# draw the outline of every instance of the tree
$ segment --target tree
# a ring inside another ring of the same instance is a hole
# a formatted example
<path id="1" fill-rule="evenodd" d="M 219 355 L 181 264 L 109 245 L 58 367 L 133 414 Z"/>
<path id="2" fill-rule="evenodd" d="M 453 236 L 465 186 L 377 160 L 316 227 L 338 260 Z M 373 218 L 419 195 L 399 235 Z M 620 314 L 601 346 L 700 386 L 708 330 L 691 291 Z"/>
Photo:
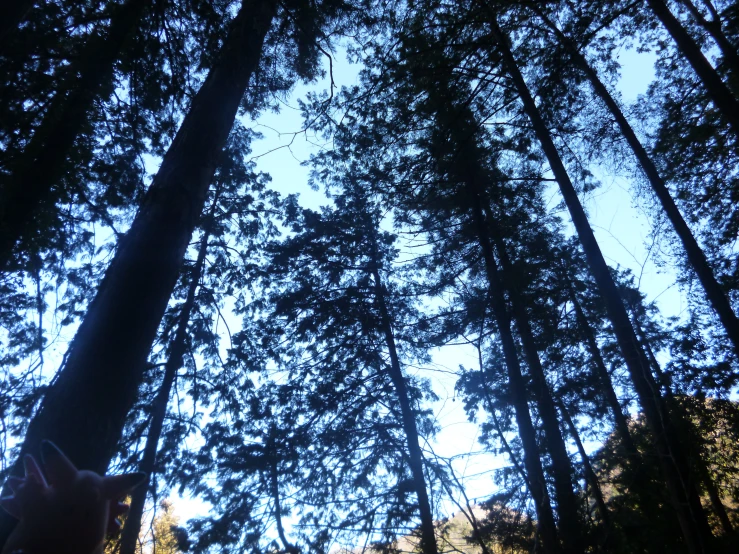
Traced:
<path id="1" fill-rule="evenodd" d="M 694 397 L 676 397 L 677 402 L 688 415 L 689 420 L 697 427 L 709 425 L 723 430 L 713 436 L 703 436 L 701 449 L 713 478 L 723 479 L 720 467 L 726 467 L 714 457 L 718 456 L 724 461 L 734 455 L 733 449 L 717 446 L 725 440 L 731 440 L 735 407 L 733 402 L 711 399 L 702 399 Z M 619 485 L 620 473 L 613 470 L 613 449 L 618 438 L 612 436 L 600 452 L 594 454 L 594 459 L 598 460 L 596 470 L 604 484 L 604 495 L 613 515 L 615 525 L 623 528 L 628 533 L 628 529 L 634 529 L 629 521 L 639 509 L 638 504 L 633 495 L 637 492 L 631 487 Z M 655 540 L 647 534 L 639 535 L 635 533 L 632 538 L 631 549 L 647 552 L 664 547 L 670 539 L 664 534 L 668 532 L 658 530 L 671 526 L 670 522 L 655 514 L 653 533 L 659 533 L 659 538 Z M 641 451 L 648 447 L 648 430 L 642 417 L 631 422 L 632 433 Z M 723 500 L 733 507 L 732 486 L 724 481 L 721 488 Z M 729 552 L 733 547 L 731 535 L 724 535 L 719 544 Z M 645 469 L 653 475 L 657 469 L 654 460 L 647 456 L 645 460 Z M 714 515 L 711 521 L 712 527 L 718 531 L 721 525 L 718 517 Z M 678 542 L 671 548 L 684 549 L 685 545 Z M 662 489 L 662 503 L 670 502 Z M 729 509 L 731 520 L 736 521 L 734 510 Z M 702 496 L 708 496 L 707 491 L 702 491 Z"/>
<path id="2" fill-rule="evenodd" d="M 723 62 L 729 66 L 729 70 L 734 80 L 739 80 L 739 55 L 736 48 L 731 42 L 724 32 L 721 16 L 716 8 L 711 1 L 701 2 L 710 13 L 710 19 L 706 18 L 693 0 L 681 0 L 681 3 L 700 26 L 709 33 L 721 51 Z"/>
<path id="3" fill-rule="evenodd" d="M 148 491 L 136 495 L 126 528 L 124 554 L 154 549 L 263 554 L 456 549 L 463 552 L 630 553 L 732 551 L 737 522 L 732 402 L 739 381 L 735 309 L 739 297 L 737 133 L 715 91 L 736 100 L 735 58 L 739 13 L 731 0 L 488 2 L 304 0 L 59 1 L 15 5 L 25 11 L 14 30 L 0 25 L 0 197 L 25 201 L 0 213 L 0 225 L 13 232 L 0 281 L 0 446 L 8 472 L 20 470 L 9 457 L 34 451 L 40 439 L 53 438 L 83 467 L 118 472 L 149 470 L 151 507 L 175 490 L 198 498 L 212 510 L 180 527 L 168 514 L 146 526 L 160 542 L 147 544 L 140 532 Z M 684 303 L 675 317 L 649 303 L 630 273 L 597 244 L 582 199 L 597 206 L 600 177 L 626 174 L 651 226 L 650 253 L 659 269 L 674 270 Z M 309 185 L 326 190 L 326 207 L 306 209 L 294 194 L 281 199 L 250 154 L 248 120 L 289 100 L 294 83 L 325 75 L 331 89 L 300 100 L 306 140 L 315 143 Z M 644 97 L 630 105 L 618 96 L 619 54 L 627 47 L 656 54 L 656 76 Z M 480 445 L 451 458 L 437 455 L 435 442 L 445 427 L 446 400 L 461 403 Z M 337 52 L 362 65 L 356 85 L 338 90 Z M 501 456 L 473 477 L 459 469 L 478 455 Z M 48 361 L 81 321 L 57 376 Z M 496 490 L 486 499 L 466 481 L 487 476 Z M 459 368 L 438 368 L 437 350 L 459 356 Z M 434 392 L 439 369 L 455 395 L 440 399 Z M 16 186 L 31 175 L 41 176 L 27 189 Z M 668 218 L 676 233 L 661 233 Z M 160 163 L 151 183 L 145 173 Z M 444 517 L 452 504 L 460 516 Z"/>
<path id="4" fill-rule="evenodd" d="M 426 75 L 419 63 L 407 74 L 417 81 L 411 85 L 429 94 L 429 102 L 423 107 L 432 123 L 428 128 L 434 130 L 431 136 L 422 138 L 420 143 L 428 152 L 428 162 L 442 187 L 437 190 L 424 188 L 411 195 L 395 187 L 386 193 L 388 200 L 403 206 L 398 215 L 406 221 L 412 217 L 418 218 L 420 231 L 431 233 L 430 244 L 439 244 L 438 263 L 450 264 L 450 256 L 456 260 L 455 247 L 465 253 L 479 249 L 473 256 L 484 259 L 483 271 L 486 276 L 498 331 L 505 355 L 511 403 L 515 406 L 517 423 L 524 446 L 524 458 L 528 476 L 528 482 L 539 517 L 539 525 L 545 547 L 551 551 L 558 551 L 559 547 L 534 428 L 527 403 L 527 392 L 518 359 L 517 348 L 511 330 L 511 321 L 504 297 L 504 289 L 493 255 L 493 246 L 489 236 L 482 206 L 486 200 L 480 198 L 478 178 L 483 178 L 482 172 L 474 176 L 476 145 L 459 137 L 465 137 L 469 130 L 466 114 L 451 107 L 449 99 L 442 98 L 446 85 L 437 89 L 426 86 L 435 75 Z M 464 262 L 453 271 L 464 271 Z M 450 236 L 446 229 L 455 229 Z"/>
<path id="5" fill-rule="evenodd" d="M 729 89 L 723 82 L 718 74 L 705 57 L 698 46 L 677 18 L 672 13 L 664 0 L 647 0 L 649 5 L 671 36 L 679 49 L 688 61 L 705 86 L 712 100 L 728 122 L 735 134 L 739 135 L 739 102 Z"/>
<path id="6" fill-rule="evenodd" d="M 146 444 L 139 469 L 151 479 L 155 468 L 157 451 L 172 388 L 178 371 L 182 365 L 186 347 L 187 329 L 195 299 L 195 294 L 200 281 L 207 252 L 219 191 L 216 191 L 216 200 L 206 217 L 206 223 L 186 298 L 179 315 L 179 319 L 166 364 L 163 379 L 154 402 L 152 417 L 147 436 Z M 129 512 L 122 533 L 120 550 L 121 554 L 135 554 L 135 549 L 141 526 L 141 520 L 148 491 L 148 487 L 143 487 L 133 493 Z"/>
<path id="7" fill-rule="evenodd" d="M 277 9 L 273 2 L 246 3 L 232 23 L 230 34 L 222 47 L 220 58 L 199 91 L 151 186 L 135 220 L 120 247 L 77 334 L 53 388 L 46 394 L 42 407 L 30 423 L 21 453 L 33 451 L 42 437 L 54 439 L 80 467 L 90 467 L 103 471 L 111 458 L 128 412 L 135 399 L 145 360 L 175 282 L 186 246 L 201 211 L 207 189 L 251 75 L 258 67 L 264 38 L 270 29 Z M 107 365 L 105 373 L 100 370 L 101 363 Z M 335 14 L 328 12 L 324 15 L 329 19 Z M 4 526 L 12 524 L 6 517 Z"/>
<path id="8" fill-rule="evenodd" d="M 607 540 L 613 541 L 613 538 L 609 536 L 610 530 L 610 515 L 604 499 L 601 487 L 597 476 L 592 466 L 590 458 L 583 445 L 578 431 L 576 426 L 563 403 L 561 401 L 558 407 L 562 416 L 566 423 L 571 435 L 577 446 L 578 452 L 582 460 L 585 472 L 586 480 L 593 496 L 602 523 L 605 529 Z"/>
<path id="9" fill-rule="evenodd" d="M 492 18 L 491 26 L 508 72 L 516 88 L 552 169 L 569 210 L 591 268 L 607 306 L 618 341 L 646 416 L 652 427 L 656 445 L 664 461 L 671 459 L 663 465 L 667 483 L 673 498 L 673 504 L 678 511 L 686 540 L 694 552 L 707 551 L 712 541 L 712 535 L 699 500 L 689 477 L 690 472 L 687 458 L 680 444 L 661 397 L 654 393 L 657 389 L 645 355 L 638 343 L 629 319 L 583 209 L 553 142 L 507 44 L 507 37 L 502 32 L 496 21 Z"/>
<path id="10" fill-rule="evenodd" d="M 189 544 L 186 531 L 179 524 L 179 519 L 175 513 L 175 504 L 169 499 L 162 499 L 152 511 L 152 519 L 150 527 L 142 530 L 136 537 L 134 554 L 156 553 L 165 554 L 179 554 L 189 551 Z M 118 554 L 121 550 L 121 540 L 109 540 L 105 547 L 105 554 Z M 124 527 L 130 516 L 123 516 Z"/>
<path id="11" fill-rule="evenodd" d="M 312 258 L 321 265 L 326 264 L 324 272 L 330 283 L 356 279 L 356 285 L 350 286 L 348 300 L 357 293 L 357 314 L 368 337 L 377 336 L 373 340 L 381 339 L 388 358 L 385 369 L 398 403 L 400 413 L 396 416 L 404 434 L 405 451 L 403 457 L 407 459 L 421 521 L 420 551 L 429 554 L 437 552 L 433 515 L 424 473 L 424 464 L 416 418 L 416 409 L 413 405 L 418 393 L 410 389 L 403 372 L 397 337 L 395 314 L 402 314 L 402 310 L 409 310 L 411 306 L 394 306 L 392 292 L 383 276 L 390 271 L 392 238 L 379 232 L 380 217 L 377 209 L 357 186 L 350 181 L 344 185 L 346 189 L 342 195 L 334 198 L 337 208 L 334 214 L 325 209 L 322 217 L 304 212 L 304 234 L 287 243 L 278 260 L 284 264 L 287 260 L 285 254 L 296 248 L 301 249 L 290 253 L 298 260 L 307 255 L 303 263 L 310 262 Z M 305 283 L 307 294 L 312 289 L 319 289 L 326 285 Z M 337 265 L 350 273 L 344 276 L 332 268 Z M 314 307 L 316 317 L 322 313 Z M 292 296 L 297 300 L 298 290 Z M 280 273 L 271 269 L 272 275 Z M 347 301 L 340 297 L 336 301 Z M 353 271 L 357 276 L 351 277 Z"/>
<path id="12" fill-rule="evenodd" d="M 0 201 L 0 271 L 7 271 L 13 250 L 20 239 L 25 237 L 32 229 L 41 227 L 36 216 L 53 198 L 53 187 L 58 185 L 62 170 L 75 140 L 85 124 L 88 113 L 101 88 L 110 88 L 116 62 L 125 41 L 136 28 L 148 7 L 148 0 L 130 0 L 113 13 L 108 32 L 90 38 L 86 47 L 78 56 L 76 66 L 69 70 L 67 81 L 56 94 L 42 121 L 25 147 L 22 157 L 10 167 L 10 175 L 4 179 Z"/>
<path id="13" fill-rule="evenodd" d="M 595 92 L 607 106 L 630 147 L 633 151 L 653 190 L 680 239 L 687 255 L 690 264 L 698 276 L 708 298 L 718 315 L 735 349 L 739 354 L 739 320 L 733 310 L 726 295 L 717 281 L 705 255 L 682 216 L 656 166 L 636 135 L 620 108 L 585 57 L 570 40 L 558 28 L 555 24 L 539 11 L 534 8 L 545 23 L 556 35 L 579 68 L 584 72 Z"/>

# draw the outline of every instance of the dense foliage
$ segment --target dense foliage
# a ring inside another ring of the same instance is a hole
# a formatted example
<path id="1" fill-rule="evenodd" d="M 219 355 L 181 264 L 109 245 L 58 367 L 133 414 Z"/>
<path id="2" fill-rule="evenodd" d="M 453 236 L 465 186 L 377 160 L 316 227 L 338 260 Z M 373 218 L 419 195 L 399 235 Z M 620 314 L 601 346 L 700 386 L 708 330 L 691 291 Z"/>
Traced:
<path id="1" fill-rule="evenodd" d="M 586 553 L 735 552 L 739 545 L 739 318 L 739 4 L 730 0 L 315 0 L 123 0 L 24 2 L 0 10 L 0 445 L 3 475 L 22 472 L 22 455 L 37 451 L 41 438 L 54 440 L 81 469 L 146 471 L 150 482 L 134 494 L 121 538 L 108 546 L 108 552 L 338 552 Z M 666 314 L 640 287 L 641 278 L 611 262 L 582 203 L 596 207 L 602 178 L 624 177 L 652 225 L 655 262 L 673 276 L 687 308 Z M 307 185 L 323 193 L 323 206 L 304 205 L 293 183 L 274 182 L 251 156 L 264 110 L 278 110 L 299 82 L 309 84 L 325 76 L 331 88 L 299 99 L 305 126 L 324 146 L 313 149 Z M 439 384 L 443 372 L 476 432 L 478 451 L 447 452 L 438 441 L 445 427 Z M 632 47 L 655 58 L 655 78 L 634 104 L 620 97 L 620 53 Z M 176 492 L 199 500 L 202 510 L 186 524 L 173 520 L 166 497 Z M 356 84 L 335 90 L 335 55 L 345 55 L 360 68 Z M 484 495 L 462 474 L 475 455 L 491 465 Z M 0 543 L 15 523 L 5 514 L 0 519 Z M 459 363 L 434 373 L 448 351 Z M 165 513 L 152 520 L 146 506 L 160 506 Z"/>

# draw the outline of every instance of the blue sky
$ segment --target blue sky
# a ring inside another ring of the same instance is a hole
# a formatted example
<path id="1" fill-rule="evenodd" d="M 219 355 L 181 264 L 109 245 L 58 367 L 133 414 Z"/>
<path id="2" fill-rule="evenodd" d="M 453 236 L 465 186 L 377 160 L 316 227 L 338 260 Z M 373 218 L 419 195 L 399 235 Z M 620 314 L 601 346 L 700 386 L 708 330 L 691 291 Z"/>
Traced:
<path id="1" fill-rule="evenodd" d="M 650 258 L 650 235 L 652 228 L 641 201 L 635 199 L 629 178 L 595 168 L 595 175 L 601 182 L 600 188 L 583 200 L 602 249 L 609 263 L 630 268 L 639 279 L 640 287 L 650 300 L 656 299 L 665 315 L 679 315 L 685 307 L 683 296 L 674 284 L 674 274 L 660 270 Z M 272 175 L 272 186 L 282 194 L 300 193 L 300 203 L 307 207 L 316 208 L 326 202 L 322 192 L 311 190 L 307 185 L 309 168 L 302 165 L 318 147 L 316 137 L 303 131 L 303 123 L 297 101 L 309 91 L 326 90 L 329 85 L 328 78 L 309 86 L 299 85 L 288 100 L 281 104 L 280 113 L 264 113 L 250 126 L 263 134 L 264 138 L 253 145 L 253 154 L 259 169 Z M 443 369 L 455 370 L 459 364 L 475 369 L 477 365 L 476 353 L 462 347 L 445 347 L 434 355 L 435 368 L 411 370 L 432 380 L 435 389 L 441 400 L 434 406 L 442 431 L 431 446 L 437 453 L 448 456 L 462 455 L 455 464 L 455 469 L 466 482 L 470 498 L 483 498 L 495 491 L 489 470 L 509 462 L 487 455 L 463 456 L 480 449 L 477 439 L 478 427 L 468 422 L 460 401 L 454 399 L 454 377 L 444 374 Z M 618 89 L 625 103 L 635 102 L 645 92 L 654 75 L 654 54 L 638 54 L 633 50 L 624 50 L 619 54 L 623 70 Z M 356 84 L 358 67 L 349 65 L 339 54 L 334 59 L 334 78 L 338 86 Z M 203 511 L 203 504 L 182 499 L 177 502 L 178 513 L 185 518 Z M 455 511 L 454 506 L 448 503 L 441 507 L 446 512 Z M 590 443 L 589 448 L 595 448 L 598 444 Z"/>
<path id="2" fill-rule="evenodd" d="M 640 286 L 650 299 L 656 299 L 665 315 L 681 314 L 685 304 L 683 296 L 674 284 L 674 274 L 661 272 L 651 260 L 648 245 L 652 225 L 633 194 L 628 178 L 597 170 L 596 174 L 602 186 L 583 201 L 601 247 L 610 264 L 631 268 L 637 276 L 641 275 Z M 455 377 L 445 373 L 445 369 L 454 370 L 461 364 L 471 368 L 477 368 L 476 354 L 467 347 L 446 347 L 435 353 L 433 367 L 408 370 L 430 379 L 440 399 L 434 408 L 442 430 L 430 448 L 444 456 L 462 455 L 455 464 L 455 469 L 465 481 L 471 498 L 483 498 L 494 491 L 490 470 L 508 463 L 505 459 L 486 455 L 464 456 L 479 449 L 477 442 L 478 426 L 468 423 L 460 401 L 454 398 Z M 322 192 L 312 190 L 307 186 L 309 168 L 302 165 L 319 146 L 315 136 L 303 132 L 303 123 L 297 101 L 309 91 L 320 91 L 328 88 L 330 82 L 326 78 L 309 86 L 299 85 L 277 113 L 268 112 L 247 124 L 265 136 L 252 146 L 258 170 L 271 174 L 273 187 L 284 195 L 299 192 L 301 204 L 315 209 L 326 202 Z M 619 89 L 625 102 L 633 102 L 646 90 L 654 75 L 654 55 L 625 50 L 620 54 L 623 68 Z M 58 368 L 63 353 L 75 329 L 67 327 L 47 353 L 46 371 L 53 372 Z M 340 52 L 334 59 L 334 78 L 338 86 L 356 84 L 358 68 L 347 63 Z M 207 513 L 207 506 L 198 500 L 175 497 L 175 510 L 182 520 Z M 450 514 L 455 508 L 446 503 L 441 509 Z"/>

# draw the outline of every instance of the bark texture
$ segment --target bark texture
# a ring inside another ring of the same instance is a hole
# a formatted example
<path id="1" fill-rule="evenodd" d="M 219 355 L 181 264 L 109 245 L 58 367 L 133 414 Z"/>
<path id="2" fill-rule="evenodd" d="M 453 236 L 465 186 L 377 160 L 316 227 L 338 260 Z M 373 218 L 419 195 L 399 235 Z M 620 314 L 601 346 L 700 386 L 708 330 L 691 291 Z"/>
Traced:
<path id="1" fill-rule="evenodd" d="M 203 207 L 208 188 L 251 75 L 258 65 L 265 36 L 275 15 L 277 3 L 273 0 L 246 1 L 235 19 L 216 62 L 195 98 L 147 194 L 130 230 L 125 236 L 69 349 L 66 361 L 44 399 L 39 411 L 31 421 L 21 450 L 20 461 L 26 453 L 37 454 L 42 438 L 51 440 L 66 452 L 77 467 L 104 473 L 114 453 L 128 413 L 136 398 L 146 360 L 181 267 L 185 251 Z M 4 542 L 15 521 L 5 515 L 0 522 L 0 542 Z M 22 473 L 22 462 L 17 461 L 11 470 L 14 475 Z"/>

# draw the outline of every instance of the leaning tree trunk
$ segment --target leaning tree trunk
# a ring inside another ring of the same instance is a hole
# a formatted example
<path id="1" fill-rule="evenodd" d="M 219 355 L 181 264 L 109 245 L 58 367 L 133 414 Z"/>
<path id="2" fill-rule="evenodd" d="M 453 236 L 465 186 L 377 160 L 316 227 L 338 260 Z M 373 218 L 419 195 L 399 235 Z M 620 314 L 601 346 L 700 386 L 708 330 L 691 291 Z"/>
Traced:
<path id="1" fill-rule="evenodd" d="M 684 247 L 689 263 L 695 272 L 710 302 L 720 319 L 737 355 L 739 356 L 739 321 L 726 295 L 719 284 L 704 253 L 681 214 L 656 166 L 641 143 L 621 110 L 619 105 L 599 78 L 597 72 L 590 65 L 585 57 L 554 23 L 537 11 L 540 17 L 557 36 L 579 68 L 584 72 L 594 90 L 608 108 L 637 159 L 653 190 Z"/>
<path id="2" fill-rule="evenodd" d="M 600 391 L 605 397 L 607 403 L 613 415 L 615 426 L 625 450 L 630 456 L 639 455 L 628 427 L 628 422 L 615 391 L 609 374 L 603 359 L 592 328 L 582 308 L 574 290 L 570 285 L 570 298 L 574 307 L 577 323 L 584 336 L 587 347 L 596 370 L 596 375 L 600 383 Z"/>
<path id="3" fill-rule="evenodd" d="M 491 230 L 490 234 L 500 261 L 504 285 L 508 292 L 516 324 L 521 340 L 535 394 L 545 436 L 545 442 L 551 458 L 559 520 L 559 533 L 563 543 L 565 552 L 583 552 L 582 522 L 579 516 L 578 501 L 574 491 L 572 479 L 573 472 L 571 462 L 560 427 L 554 401 L 540 360 L 536 343 L 528 316 L 520 292 L 514 282 L 512 271 L 512 264 L 508 256 L 505 245 L 495 231 Z M 488 225 L 492 225 L 492 219 L 488 210 L 483 210 L 488 220 Z"/>
<path id="4" fill-rule="evenodd" d="M 514 338 L 511 329 L 511 319 L 507 309 L 502 285 L 485 221 L 480 198 L 472 183 L 467 183 L 470 197 L 472 201 L 472 214 L 484 260 L 486 273 L 490 288 L 491 303 L 498 330 L 508 375 L 509 394 L 514 410 L 524 453 L 524 464 L 526 471 L 528 487 L 534 501 L 538 520 L 538 528 L 542 541 L 542 547 L 545 554 L 554 554 L 562 551 L 559 541 L 553 513 L 548 494 L 539 448 L 536 442 L 536 433 L 528 407 L 526 387 L 520 366 Z"/>
<path id="5" fill-rule="evenodd" d="M 475 159 L 461 161 L 457 159 L 453 171 L 457 173 L 465 187 L 467 197 L 470 203 L 472 220 L 482 252 L 489 288 L 493 313 L 496 321 L 507 370 L 510 401 L 514 409 L 522 443 L 528 488 L 534 501 L 538 520 L 538 528 L 544 553 L 549 554 L 562 552 L 554 517 L 548 494 L 539 448 L 536 441 L 536 433 L 528 406 L 526 384 L 522 374 L 515 341 L 511 329 L 511 320 L 506 303 L 503 286 L 498 271 L 484 210 L 478 175 L 480 167 Z M 448 96 L 450 91 L 443 88 L 444 80 L 426 90 L 433 102 L 439 105 L 435 115 L 441 127 L 445 126 L 443 115 L 454 112 L 454 107 Z M 477 148 L 469 136 L 461 136 L 457 131 L 459 121 L 454 120 L 451 129 L 460 154 L 466 147 L 471 150 Z M 468 107 L 464 114 L 457 114 L 457 120 L 474 119 Z"/>
<path id="6" fill-rule="evenodd" d="M 628 425 L 627 419 L 623 412 L 604 361 L 593 330 L 570 282 L 569 286 L 570 298 L 574 306 L 577 323 L 585 337 L 587 347 L 596 368 L 596 376 L 600 382 L 600 391 L 605 397 L 608 405 L 612 412 L 624 459 L 624 466 L 628 473 L 624 473 L 624 477 L 628 476 L 629 488 L 634 491 L 638 498 L 640 504 L 644 509 L 657 511 L 663 509 L 662 503 L 657 500 L 658 495 L 654 489 L 653 483 L 645 472 L 643 455 L 637 448 Z"/>
<path id="7" fill-rule="evenodd" d="M 438 554 L 434 523 L 423 466 L 423 454 L 421 450 L 415 416 L 412 407 L 396 346 L 391 318 L 386 303 L 384 290 L 378 267 L 378 255 L 374 229 L 367 229 L 372 237 L 372 246 L 370 270 L 374 283 L 375 303 L 379 312 L 381 324 L 390 358 L 389 374 L 398 399 L 408 452 L 408 458 L 415 490 L 418 500 L 421 523 L 421 538 L 420 551 L 424 554 Z"/>
<path id="8" fill-rule="evenodd" d="M 722 24 L 719 14 L 712 9 L 712 20 L 707 20 L 691 0 L 682 0 L 681 2 L 691 14 L 701 27 L 702 27 L 711 35 L 719 49 L 723 58 L 724 63 L 728 68 L 734 80 L 739 84 L 739 54 L 736 48 L 730 41 L 723 31 Z"/>
<path id="9" fill-rule="evenodd" d="M 591 463 L 590 458 L 584 448 L 578 431 L 570 415 L 563 402 L 559 399 L 558 406 L 563 418 L 569 429 L 572 437 L 575 442 L 582 461 L 586 480 L 593 494 L 599 514 L 603 523 L 606 528 L 610 527 L 610 517 L 608 509 L 605 502 L 600 484 Z"/>
<path id="10" fill-rule="evenodd" d="M 0 272 L 15 268 L 8 267 L 14 248 L 36 230 L 35 219 L 40 211 L 53 208 L 53 188 L 59 185 L 68 156 L 78 135 L 86 123 L 90 110 L 102 87 L 111 84 L 115 63 L 127 38 L 137 27 L 151 0 L 130 0 L 113 12 L 108 30 L 90 39 L 85 48 L 69 71 L 70 77 L 55 95 L 41 123 L 20 157 L 10 168 L 10 174 L 4 179 L 0 201 Z"/>
<path id="11" fill-rule="evenodd" d="M 192 106 L 167 153 L 129 232 L 125 236 L 71 345 L 65 362 L 45 397 L 39 411 L 31 421 L 18 459 L 12 469 L 13 474 L 21 475 L 23 455 L 38 454 L 41 439 L 49 439 L 56 443 L 78 467 L 104 473 L 117 445 L 128 413 L 136 398 L 148 354 L 175 284 L 190 237 L 201 213 L 208 188 L 250 77 L 260 61 L 263 42 L 275 15 L 277 3 L 273 0 L 246 0 L 231 27 L 218 59 L 193 101 Z M 0 542 L 4 543 L 15 522 L 8 516 L 3 516 L 0 532 Z"/>
<path id="12" fill-rule="evenodd" d="M 720 523 L 725 535 L 733 535 L 734 529 L 722 500 L 720 492 L 710 473 L 708 466 L 701 453 L 700 441 L 696 434 L 695 426 L 690 420 L 689 415 L 674 396 L 671 385 L 656 357 L 649 341 L 642 327 L 635 309 L 631 309 L 638 338 L 645 349 L 655 374 L 665 390 L 665 394 L 668 405 L 682 431 L 683 440 L 688 446 L 691 456 L 691 460 L 707 492 L 714 512 Z"/>
<path id="13" fill-rule="evenodd" d="M 512 80 L 543 149 L 569 211 L 592 272 L 606 305 L 620 349 L 624 358 L 658 451 L 669 492 L 679 517 L 686 544 L 691 553 L 711 553 L 714 539 L 696 488 L 696 478 L 691 469 L 688 457 L 684 450 L 676 427 L 671 419 L 649 367 L 649 363 L 637 339 L 625 308 L 576 192 L 554 143 L 519 69 L 508 43 L 508 38 L 499 27 L 496 18 L 491 16 L 490 26 L 505 68 Z"/>
<path id="14" fill-rule="evenodd" d="M 218 198 L 217 193 L 205 225 L 196 262 L 193 268 L 190 283 L 185 300 L 180 309 L 177 326 L 165 366 L 163 379 L 152 406 L 151 420 L 141 461 L 138 469 L 148 475 L 147 485 L 152 482 L 152 476 L 155 471 L 157 452 L 171 393 L 178 371 L 183 366 L 183 360 L 187 347 L 187 329 L 195 302 L 195 296 L 202 274 Z M 133 491 L 129 509 L 121 535 L 120 544 L 120 554 L 135 554 L 139 534 L 146 500 L 149 488 L 143 484 Z"/>
<path id="15" fill-rule="evenodd" d="M 647 2 L 675 42 L 678 49 L 688 61 L 705 86 L 709 96 L 731 126 L 735 134 L 739 135 L 739 102 L 734 96 L 718 74 L 705 57 L 699 47 L 679 21 L 672 13 L 664 0 L 647 0 Z"/>

